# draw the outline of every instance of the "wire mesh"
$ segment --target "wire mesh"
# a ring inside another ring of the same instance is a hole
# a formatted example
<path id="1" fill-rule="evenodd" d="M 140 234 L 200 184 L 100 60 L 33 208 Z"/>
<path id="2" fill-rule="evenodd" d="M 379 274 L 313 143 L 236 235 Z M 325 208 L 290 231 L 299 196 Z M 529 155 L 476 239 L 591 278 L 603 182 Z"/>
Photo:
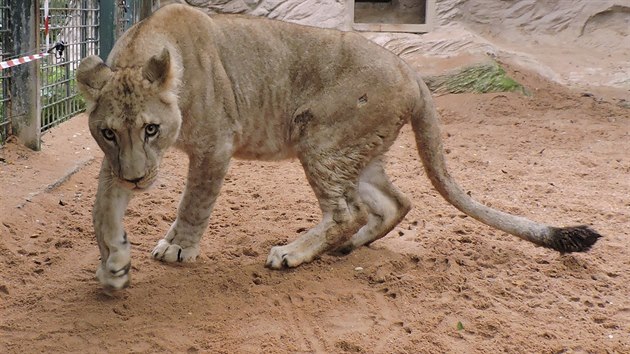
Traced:
<path id="1" fill-rule="evenodd" d="M 119 0 L 117 4 L 117 12 L 116 19 L 117 17 L 115 32 L 116 30 L 116 37 L 119 37 L 136 22 L 138 21 L 138 17 L 140 4 L 140 1 L 132 0 Z"/>
<path id="2" fill-rule="evenodd" d="M 11 77 L 10 74 L 11 70 L 4 70 L 0 69 L 0 145 L 2 145 L 10 133 L 11 123 L 8 112 L 10 103 L 10 98 L 9 89 Z M 13 55 L 12 51 L 10 15 L 10 0 L 0 0 L 0 61 L 3 61 Z"/>
<path id="3" fill-rule="evenodd" d="M 63 46 L 57 46 L 57 49 L 52 49 L 52 54 L 42 61 L 40 68 L 41 98 L 41 129 L 44 131 L 72 117 L 84 109 L 85 103 L 78 93 L 75 74 L 81 59 L 91 55 L 98 55 L 99 51 L 99 0 L 71 0 L 69 1 L 52 1 L 49 10 L 49 29 L 50 47 L 52 48 L 63 42 Z M 40 20 L 40 43 L 45 47 L 44 5 L 42 0 Z M 51 48 L 43 48 L 43 52 Z"/>

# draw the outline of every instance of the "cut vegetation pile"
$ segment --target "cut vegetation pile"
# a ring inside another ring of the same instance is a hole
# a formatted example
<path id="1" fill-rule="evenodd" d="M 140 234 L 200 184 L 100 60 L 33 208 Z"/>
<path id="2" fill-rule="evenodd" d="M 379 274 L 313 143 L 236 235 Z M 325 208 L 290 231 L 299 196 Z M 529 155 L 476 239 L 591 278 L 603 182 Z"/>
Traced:
<path id="1" fill-rule="evenodd" d="M 437 94 L 455 93 L 471 93 L 506 92 L 520 92 L 527 95 L 528 93 L 524 86 L 508 76 L 505 70 L 495 61 L 462 68 L 450 73 L 425 78 L 426 83 L 433 92 Z"/>

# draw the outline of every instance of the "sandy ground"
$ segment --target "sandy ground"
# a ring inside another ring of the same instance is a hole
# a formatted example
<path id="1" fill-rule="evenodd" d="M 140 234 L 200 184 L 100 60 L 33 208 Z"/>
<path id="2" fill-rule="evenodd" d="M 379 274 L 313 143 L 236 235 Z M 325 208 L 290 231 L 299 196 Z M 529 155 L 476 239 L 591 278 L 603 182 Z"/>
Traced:
<path id="1" fill-rule="evenodd" d="M 149 252 L 174 219 L 187 164 L 183 154 L 173 150 L 165 158 L 159 181 L 151 191 L 136 196 L 127 212 L 126 227 L 133 245 L 133 286 L 111 298 L 103 294 L 93 274 L 99 259 L 90 217 L 100 159 L 81 117 L 45 137 L 56 142 L 37 155 L 9 142 L 0 152 L 0 353 L 73 352 L 202 352 L 225 353 L 247 352 L 480 353 L 630 353 L 630 138 L 630 110 L 618 107 L 612 98 L 570 91 L 518 70 L 513 74 L 534 93 L 530 98 L 518 94 L 448 95 L 436 98 L 444 124 L 443 134 L 452 173 L 475 198 L 498 208 L 556 225 L 589 224 L 606 236 L 589 253 L 561 255 L 532 245 L 467 218 L 443 200 L 425 178 L 409 128 L 405 128 L 389 154 L 387 169 L 395 183 L 413 199 L 414 208 L 400 225 L 385 238 L 344 257 L 325 256 L 314 262 L 289 271 L 273 271 L 263 268 L 269 247 L 288 242 L 316 223 L 320 213 L 298 162 L 262 162 L 234 161 L 202 244 L 202 254 L 196 264 L 173 266 L 150 260 Z M 55 173 L 56 159 L 76 160 L 85 166 L 60 185 L 40 180 Z"/>

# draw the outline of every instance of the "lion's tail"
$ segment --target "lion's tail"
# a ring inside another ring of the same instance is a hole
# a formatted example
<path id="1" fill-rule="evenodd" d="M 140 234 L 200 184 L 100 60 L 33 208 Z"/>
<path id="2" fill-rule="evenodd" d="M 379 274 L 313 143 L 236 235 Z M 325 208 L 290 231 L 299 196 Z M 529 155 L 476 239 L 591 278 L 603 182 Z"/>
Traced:
<path id="1" fill-rule="evenodd" d="M 587 251 L 602 236 L 587 226 L 563 227 L 553 227 L 543 224 L 537 223 L 526 218 L 513 215 L 493 209 L 478 202 L 465 193 L 449 174 L 446 167 L 437 113 L 432 100 L 424 100 L 424 107 L 418 107 L 411 120 L 416 139 L 417 147 L 427 173 L 433 185 L 445 199 L 462 212 L 486 224 L 539 245 L 562 252 L 578 252 Z M 418 83 L 421 95 L 425 97 L 430 97 L 431 93 L 422 79 L 418 78 Z"/>

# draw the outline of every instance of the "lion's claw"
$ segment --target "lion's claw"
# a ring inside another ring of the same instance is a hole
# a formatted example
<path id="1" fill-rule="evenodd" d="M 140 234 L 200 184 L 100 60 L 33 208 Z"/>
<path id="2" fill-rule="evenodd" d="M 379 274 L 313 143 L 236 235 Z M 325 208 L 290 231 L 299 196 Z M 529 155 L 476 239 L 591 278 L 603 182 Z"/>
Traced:
<path id="1" fill-rule="evenodd" d="M 172 263 L 177 262 L 194 262 L 199 254 L 199 250 L 198 246 L 184 247 L 183 249 L 180 245 L 171 243 L 164 239 L 161 239 L 156 246 L 152 252 L 152 258 L 160 260 L 166 262 Z"/>
<path id="2" fill-rule="evenodd" d="M 266 262 L 265 267 L 272 269 L 294 268 L 304 263 L 308 262 L 313 260 L 301 253 L 297 252 L 291 250 L 292 245 L 286 245 L 284 246 L 276 246 L 272 248 Z"/>

